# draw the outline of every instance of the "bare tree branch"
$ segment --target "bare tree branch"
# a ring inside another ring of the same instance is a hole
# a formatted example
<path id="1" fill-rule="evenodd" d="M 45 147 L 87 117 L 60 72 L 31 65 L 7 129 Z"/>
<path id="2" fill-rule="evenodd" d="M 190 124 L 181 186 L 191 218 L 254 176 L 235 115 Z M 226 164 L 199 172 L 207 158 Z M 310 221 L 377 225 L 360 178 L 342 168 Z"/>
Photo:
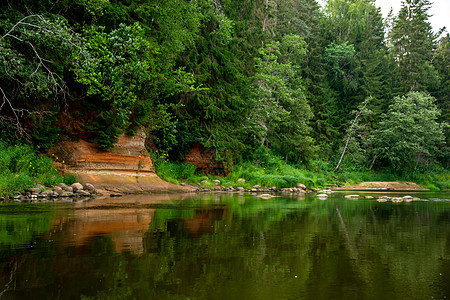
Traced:
<path id="1" fill-rule="evenodd" d="M 1 119 L 5 121 L 9 121 L 16 129 L 16 131 L 19 135 L 28 139 L 30 138 L 29 134 L 26 131 L 21 124 L 19 114 L 23 116 L 25 110 L 19 110 L 14 108 L 10 101 L 1 87 L 0 86 L 0 90 L 2 94 L 2 98 L 3 102 L 0 106 L 0 112 L 4 106 L 7 105 L 10 109 L 12 111 L 13 117 L 9 118 L 5 116 L 0 116 Z"/>
<path id="2" fill-rule="evenodd" d="M 23 18 L 19 21 L 4 35 L 0 38 L 0 42 L 7 36 L 12 36 L 11 34 L 15 29 L 18 26 L 25 23 L 23 22 L 25 20 L 33 17 L 40 16 L 35 14 L 36 15 L 30 15 Z"/>

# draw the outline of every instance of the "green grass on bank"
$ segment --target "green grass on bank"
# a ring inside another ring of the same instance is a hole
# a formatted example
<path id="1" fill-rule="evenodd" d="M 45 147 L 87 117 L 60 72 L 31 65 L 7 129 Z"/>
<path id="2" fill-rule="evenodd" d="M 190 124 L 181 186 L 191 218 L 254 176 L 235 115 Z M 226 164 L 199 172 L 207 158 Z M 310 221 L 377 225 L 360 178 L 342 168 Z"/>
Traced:
<path id="1" fill-rule="evenodd" d="M 262 154 L 253 162 L 244 162 L 233 166 L 232 172 L 224 177 L 213 176 L 197 173 L 195 165 L 169 161 L 167 155 L 152 153 L 152 158 L 155 166 L 156 172 L 161 178 L 178 184 L 182 182 L 195 184 L 207 179 L 212 184 L 212 180 L 219 180 L 222 186 L 242 186 L 246 188 L 250 188 L 257 184 L 263 187 L 270 187 L 274 186 L 278 188 L 293 187 L 298 183 L 303 183 L 309 188 L 316 188 L 323 187 L 327 184 L 355 184 L 366 181 L 412 181 L 434 190 L 450 189 L 450 173 L 445 168 L 436 168 L 428 173 L 418 172 L 405 173 L 400 176 L 386 172 L 378 172 L 371 170 L 363 170 L 357 171 L 344 169 L 337 173 L 332 173 L 332 166 L 322 161 L 312 161 L 308 169 L 293 166 L 285 163 L 282 159 L 270 154 Z M 28 145 L 20 145 L 8 146 L 0 142 L 0 196 L 10 195 L 15 191 L 22 191 L 40 184 L 50 187 L 61 182 L 68 184 L 75 182 L 76 178 L 71 175 L 62 175 L 57 172 L 51 159 L 38 153 Z M 245 184 L 238 180 L 241 178 L 245 179 Z"/>
<path id="2" fill-rule="evenodd" d="M 259 185 L 263 187 L 271 187 L 275 186 L 278 188 L 295 187 L 297 183 L 303 183 L 309 188 L 317 188 L 324 187 L 328 184 L 335 184 L 340 186 L 348 184 L 357 184 L 361 182 L 372 181 L 411 181 L 427 187 L 432 190 L 439 190 L 450 189 L 450 173 L 445 168 L 439 168 L 427 173 L 415 172 L 405 173 L 401 175 L 371 170 L 361 170 L 357 171 L 349 170 L 345 170 L 333 173 L 330 165 L 322 161 L 313 161 L 308 169 L 297 167 L 287 164 L 281 159 L 272 155 L 251 163 L 246 162 L 235 165 L 231 173 L 223 177 L 201 174 L 196 173 L 196 167 L 190 164 L 173 162 L 169 161 L 166 155 L 157 156 L 153 153 L 152 157 L 155 165 L 156 172 L 162 179 L 176 183 L 185 182 L 191 184 L 196 184 L 206 179 L 212 186 L 212 180 L 219 180 L 222 186 L 228 187 L 230 185 L 234 187 L 242 186 L 249 189 L 255 185 Z M 245 179 L 245 184 L 237 180 L 241 178 Z"/>
<path id="3" fill-rule="evenodd" d="M 52 186 L 62 182 L 70 184 L 76 181 L 74 175 L 60 175 L 55 168 L 51 159 L 43 155 L 36 153 L 33 148 L 27 145 L 21 145 L 7 146 L 0 142 L 0 196 L 10 195 L 15 191 L 22 191 L 26 189 L 34 187 L 38 184 L 46 186 Z"/>

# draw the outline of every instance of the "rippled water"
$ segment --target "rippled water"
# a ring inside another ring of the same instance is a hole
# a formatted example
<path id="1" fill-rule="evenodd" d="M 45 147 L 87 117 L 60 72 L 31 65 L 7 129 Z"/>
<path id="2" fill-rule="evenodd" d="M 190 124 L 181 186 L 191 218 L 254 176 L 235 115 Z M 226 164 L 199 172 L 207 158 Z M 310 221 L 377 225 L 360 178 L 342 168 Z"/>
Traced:
<path id="1" fill-rule="evenodd" d="M 344 192 L 332 193 L 326 201 L 311 196 L 281 196 L 265 199 L 252 195 L 223 194 L 189 195 L 130 196 L 119 198 L 100 198 L 83 203 L 0 204 L 0 299 L 282 299 L 450 299 L 450 193 L 423 193 L 409 194 L 422 200 L 405 203 L 380 202 L 363 197 L 381 195 L 360 192 L 360 200 L 345 199 Z M 406 193 L 382 193 L 391 196 L 404 196 Z"/>

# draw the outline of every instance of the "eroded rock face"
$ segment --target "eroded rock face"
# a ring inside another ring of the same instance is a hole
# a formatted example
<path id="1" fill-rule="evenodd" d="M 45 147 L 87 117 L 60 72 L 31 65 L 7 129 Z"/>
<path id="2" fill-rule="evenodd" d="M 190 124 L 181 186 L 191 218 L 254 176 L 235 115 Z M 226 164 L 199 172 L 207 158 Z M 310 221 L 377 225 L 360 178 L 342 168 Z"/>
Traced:
<path id="1" fill-rule="evenodd" d="M 75 141 L 67 141 L 60 144 L 50 151 L 50 155 L 56 159 L 58 167 L 64 172 L 75 174 L 80 182 L 88 182 L 93 184 L 97 190 L 106 190 L 111 192 L 134 193 L 163 192 L 170 192 L 191 191 L 193 188 L 182 187 L 163 181 L 156 175 L 153 163 L 149 156 L 145 154 L 145 133 L 141 129 L 136 136 L 132 137 L 124 135 L 120 136 L 118 142 L 113 149 L 104 150 L 98 147 L 94 144 L 83 140 Z M 67 187 L 61 186 L 63 190 L 67 191 Z M 78 191 L 73 187 L 73 192 Z M 81 186 L 81 190 L 85 187 Z"/>
<path id="2" fill-rule="evenodd" d="M 60 168 L 65 169 L 100 170 L 132 171 L 137 172 L 150 172 L 154 173 L 154 167 L 150 157 L 142 154 L 145 150 L 145 134 L 134 137 L 128 137 L 124 135 L 119 137 L 119 141 L 113 149 L 104 150 L 98 147 L 94 144 L 83 140 L 77 141 L 67 141 L 62 143 L 57 147 L 53 149 L 52 157 L 56 158 Z"/>
<path id="3" fill-rule="evenodd" d="M 214 149 L 205 147 L 199 143 L 195 143 L 189 152 L 183 159 L 183 161 L 196 165 L 198 169 L 203 171 L 207 174 L 220 175 L 227 175 L 228 171 L 226 167 L 219 161 L 215 161 L 216 153 Z"/>

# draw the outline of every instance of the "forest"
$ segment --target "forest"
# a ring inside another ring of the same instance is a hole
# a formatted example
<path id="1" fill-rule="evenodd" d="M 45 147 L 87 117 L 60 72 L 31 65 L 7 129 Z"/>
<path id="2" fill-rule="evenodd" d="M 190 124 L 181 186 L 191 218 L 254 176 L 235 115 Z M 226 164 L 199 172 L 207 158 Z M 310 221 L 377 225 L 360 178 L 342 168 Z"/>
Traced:
<path id="1" fill-rule="evenodd" d="M 2 0 L 0 14 L 0 145 L 3 175 L 21 170 L 38 171 L 18 158 L 24 152 L 42 153 L 64 139 L 86 139 L 108 150 L 122 133 L 134 135 L 141 126 L 147 131 L 149 153 L 164 153 L 175 166 L 196 142 L 215 150 L 217 159 L 230 170 L 243 170 L 249 165 L 268 169 L 274 165 L 334 174 L 349 172 L 365 172 L 403 177 L 413 174 L 440 174 L 441 188 L 448 188 L 450 81 L 450 36 L 444 27 L 435 33 L 429 22 L 431 2 L 427 0 L 403 0 L 401 11 L 384 19 L 373 0 L 328 0 L 323 7 L 315 0 L 42 0 Z"/>

